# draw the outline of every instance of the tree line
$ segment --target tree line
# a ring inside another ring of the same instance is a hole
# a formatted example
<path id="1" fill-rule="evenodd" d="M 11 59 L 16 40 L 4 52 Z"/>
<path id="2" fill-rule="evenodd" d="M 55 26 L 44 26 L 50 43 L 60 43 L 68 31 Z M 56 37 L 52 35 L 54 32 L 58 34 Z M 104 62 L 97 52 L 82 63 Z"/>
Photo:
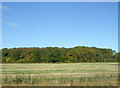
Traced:
<path id="1" fill-rule="evenodd" d="M 71 63 L 88 62 L 116 62 L 120 59 L 118 59 L 120 55 L 120 53 L 115 53 L 117 52 L 111 49 L 98 48 L 94 47 L 77 46 L 77 47 L 70 48 L 66 48 L 62 47 L 63 48 L 54 47 L 38 48 L 39 47 L 25 48 L 14 48 L 8 49 L 6 48 L 2 49 L 2 62 L 5 63 Z"/>

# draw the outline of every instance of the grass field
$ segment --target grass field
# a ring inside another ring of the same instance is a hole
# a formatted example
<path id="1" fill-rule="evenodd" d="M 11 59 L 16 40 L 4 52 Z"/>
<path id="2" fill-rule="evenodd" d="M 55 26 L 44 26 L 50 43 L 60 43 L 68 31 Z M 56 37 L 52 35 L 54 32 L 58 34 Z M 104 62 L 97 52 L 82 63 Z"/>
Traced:
<path id="1" fill-rule="evenodd" d="M 46 64 L 42 63 L 43 64 L 36 63 L 38 64 L 3 64 L 2 67 L 2 80 L 3 86 L 40 86 L 117 86 L 118 84 L 118 79 L 117 81 L 118 75 L 118 63 L 63 63 L 59 64 L 45 63 Z"/>

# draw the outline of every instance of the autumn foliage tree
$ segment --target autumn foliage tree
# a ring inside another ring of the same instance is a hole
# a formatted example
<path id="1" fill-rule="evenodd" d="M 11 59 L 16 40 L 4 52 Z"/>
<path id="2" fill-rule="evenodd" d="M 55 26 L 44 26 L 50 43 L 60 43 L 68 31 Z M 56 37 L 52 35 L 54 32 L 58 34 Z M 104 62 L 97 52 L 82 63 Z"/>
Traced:
<path id="1" fill-rule="evenodd" d="M 66 48 L 62 47 L 63 48 L 54 47 L 38 48 L 39 47 L 27 48 L 16 48 L 8 49 L 6 48 L 2 49 L 2 62 L 5 63 L 71 63 L 88 62 L 116 62 L 120 59 L 118 59 L 120 55 L 120 53 L 116 53 L 114 50 L 110 49 L 106 49 L 93 47 L 77 46 L 77 47 L 70 48 Z"/>

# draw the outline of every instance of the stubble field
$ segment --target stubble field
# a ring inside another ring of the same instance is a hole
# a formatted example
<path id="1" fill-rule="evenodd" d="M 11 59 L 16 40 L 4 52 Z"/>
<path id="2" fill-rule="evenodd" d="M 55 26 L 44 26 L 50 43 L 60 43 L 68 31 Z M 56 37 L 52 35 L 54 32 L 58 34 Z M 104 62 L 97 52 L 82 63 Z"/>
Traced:
<path id="1" fill-rule="evenodd" d="M 57 63 L 53 64 L 54 63 L 38 63 L 34 64 L 30 63 L 28 64 L 24 63 L 20 64 L 17 63 L 13 64 L 2 64 L 2 82 L 3 86 L 117 86 L 118 84 L 118 63 L 59 63 L 61 64 Z"/>

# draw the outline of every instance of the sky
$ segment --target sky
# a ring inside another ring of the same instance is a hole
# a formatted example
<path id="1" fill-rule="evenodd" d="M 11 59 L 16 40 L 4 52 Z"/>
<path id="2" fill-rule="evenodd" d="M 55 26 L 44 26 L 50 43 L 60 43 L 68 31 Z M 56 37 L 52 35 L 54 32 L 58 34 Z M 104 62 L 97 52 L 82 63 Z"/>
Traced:
<path id="1" fill-rule="evenodd" d="M 38 2 L 3 2 L 2 5 L 2 48 L 25 47 L 64 47 L 68 48 L 78 46 L 98 47 L 99 48 L 109 48 L 118 51 L 118 3 L 116 2 Z"/>

